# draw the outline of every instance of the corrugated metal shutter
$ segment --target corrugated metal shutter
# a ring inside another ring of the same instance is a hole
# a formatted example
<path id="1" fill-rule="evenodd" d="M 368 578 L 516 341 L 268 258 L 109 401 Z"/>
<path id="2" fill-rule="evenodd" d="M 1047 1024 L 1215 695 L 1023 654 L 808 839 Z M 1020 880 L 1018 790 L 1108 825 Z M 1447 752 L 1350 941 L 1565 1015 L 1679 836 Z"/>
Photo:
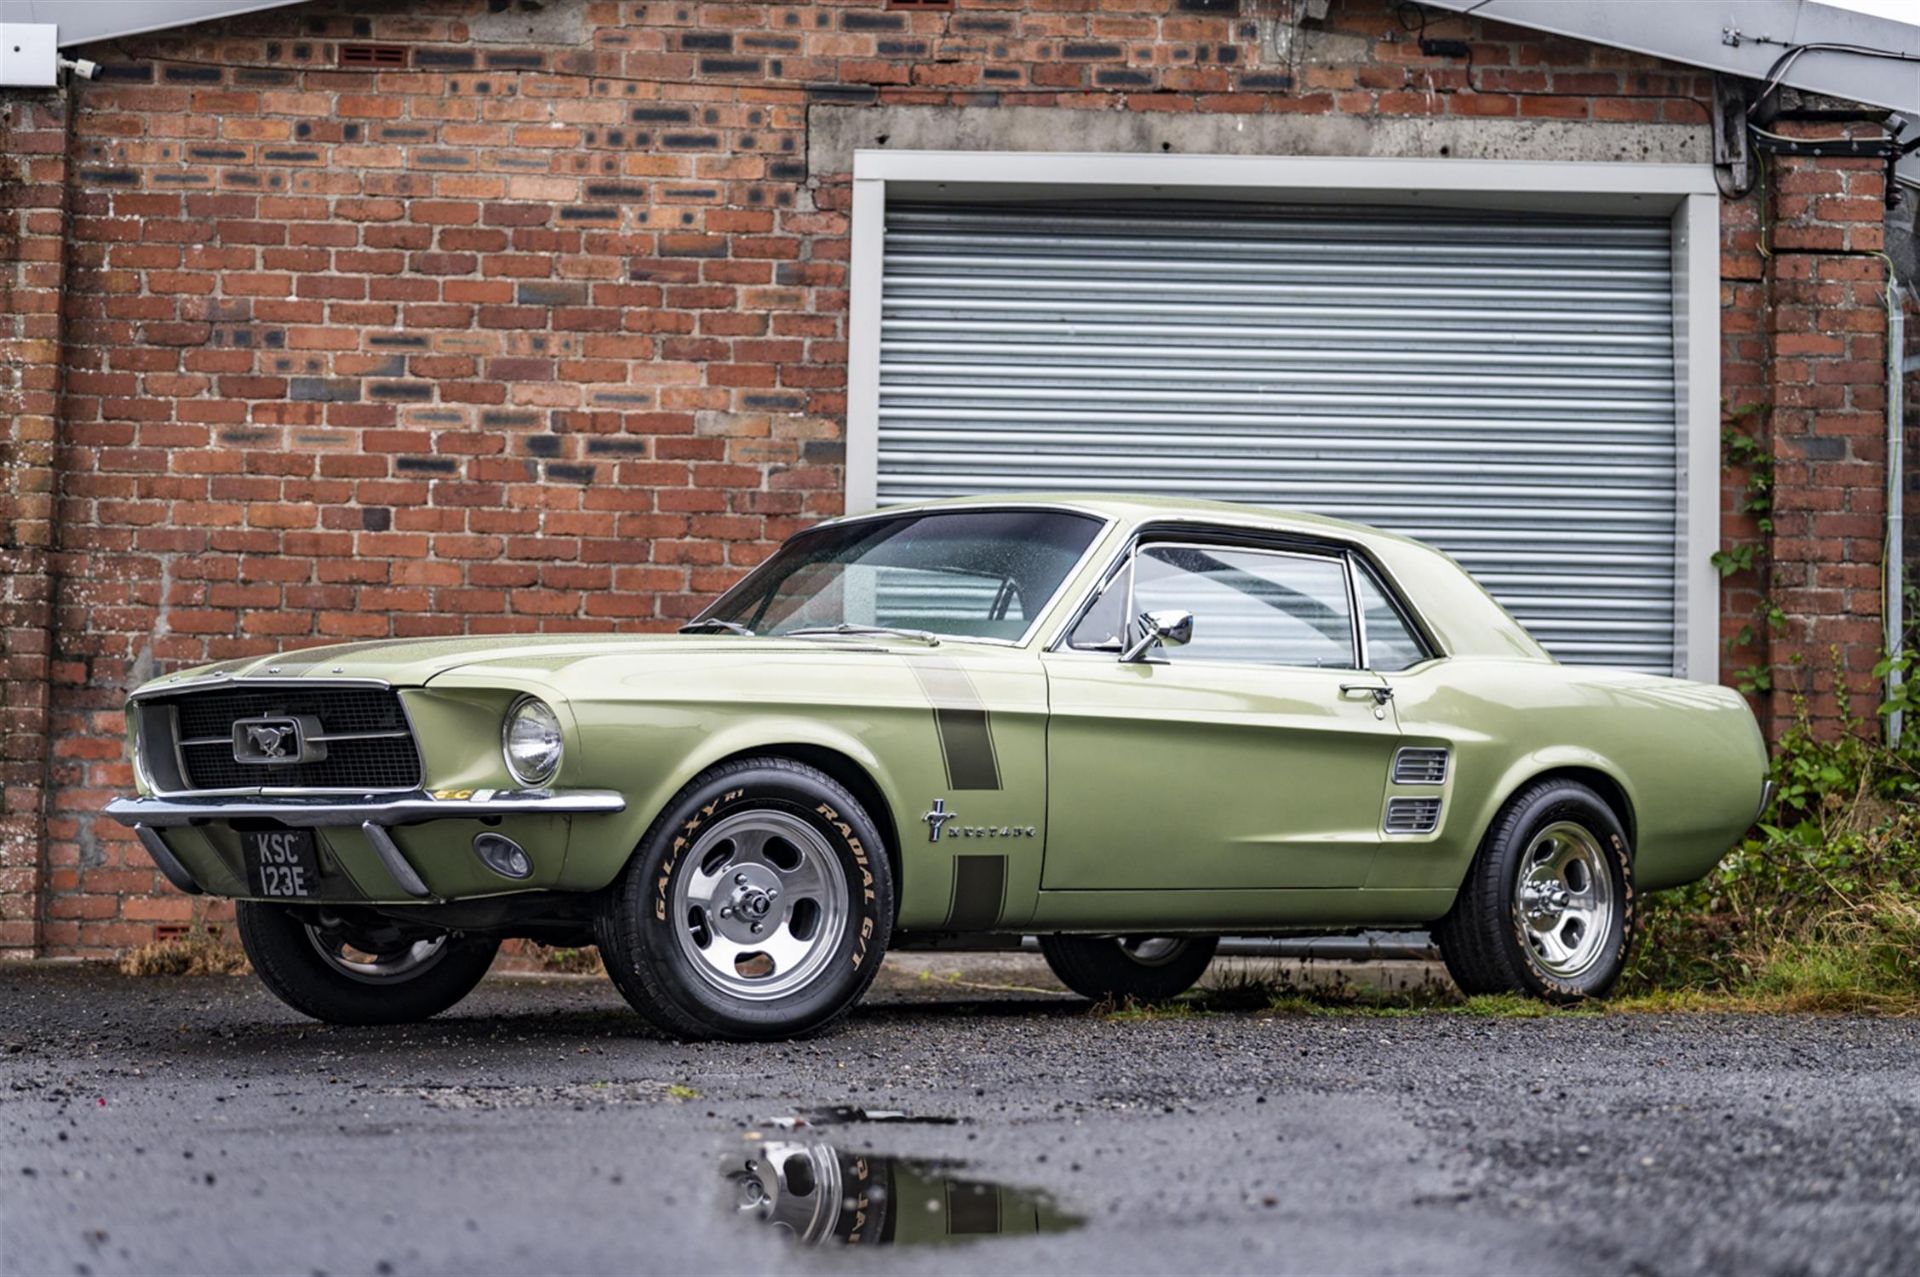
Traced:
<path id="1" fill-rule="evenodd" d="M 1666 220 L 1190 202 L 1017 205 L 888 205 L 883 289 L 877 491 L 881 504 L 944 496 L 1062 489 L 1187 495 L 1326 513 L 1412 534 L 1454 554 L 1560 658 L 1667 672 L 1674 666 L 1676 455 L 1670 232 Z"/>

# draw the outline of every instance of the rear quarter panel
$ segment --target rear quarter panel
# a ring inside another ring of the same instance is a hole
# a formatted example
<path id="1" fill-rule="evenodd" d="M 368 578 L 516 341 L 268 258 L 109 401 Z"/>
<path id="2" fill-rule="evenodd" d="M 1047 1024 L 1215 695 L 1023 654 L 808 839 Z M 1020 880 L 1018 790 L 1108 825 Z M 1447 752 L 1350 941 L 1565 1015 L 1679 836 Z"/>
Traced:
<path id="1" fill-rule="evenodd" d="M 1457 887 L 1494 817 L 1519 788 L 1541 774 L 1566 768 L 1587 768 L 1611 778 L 1631 807 L 1637 886 L 1647 890 L 1679 885 L 1708 873 L 1754 819 L 1769 766 L 1764 742 L 1748 706 L 1732 689 L 1628 672 L 1563 666 L 1544 661 L 1452 658 L 1390 676 L 1401 728 L 1408 744 L 1446 744 L 1455 751 L 1441 827 L 1434 836 L 1387 838 L 1368 884 L 1375 887 Z"/>

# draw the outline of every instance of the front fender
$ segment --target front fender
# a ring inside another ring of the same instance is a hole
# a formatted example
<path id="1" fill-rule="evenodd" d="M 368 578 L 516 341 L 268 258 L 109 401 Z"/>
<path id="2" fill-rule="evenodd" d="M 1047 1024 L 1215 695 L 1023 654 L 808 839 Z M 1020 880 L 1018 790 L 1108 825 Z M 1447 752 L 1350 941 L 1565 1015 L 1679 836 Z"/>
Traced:
<path id="1" fill-rule="evenodd" d="M 625 812 L 577 823 L 560 889 L 590 891 L 609 885 L 620 873 L 656 818 L 689 783 L 710 768 L 730 758 L 781 751 L 782 745 L 833 751 L 847 757 L 867 773 L 884 798 L 897 825 L 901 790 L 893 773 L 860 737 L 813 719 L 784 715 L 758 715 L 725 723 L 704 734 L 698 746 L 670 759 L 660 758 L 658 768 L 628 770 L 617 787 L 629 798 Z M 603 759 L 595 774 L 605 774 Z"/>

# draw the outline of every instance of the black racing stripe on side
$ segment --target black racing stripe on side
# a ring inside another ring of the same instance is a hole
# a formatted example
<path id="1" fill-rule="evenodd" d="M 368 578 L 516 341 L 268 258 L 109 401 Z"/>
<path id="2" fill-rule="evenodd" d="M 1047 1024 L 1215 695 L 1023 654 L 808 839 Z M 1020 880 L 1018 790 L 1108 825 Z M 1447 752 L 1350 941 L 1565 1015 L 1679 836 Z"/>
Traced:
<path id="1" fill-rule="evenodd" d="M 998 790 L 1002 787 L 992 736 L 990 714 L 963 668 L 955 662 L 942 657 L 916 656 L 908 661 L 934 711 L 934 717 L 950 787 L 956 790 Z"/>
<path id="2" fill-rule="evenodd" d="M 1006 874 L 1005 856 L 961 854 L 954 857 L 954 883 L 951 907 L 943 928 L 956 931 L 978 931 L 991 929 L 1001 918 Z"/>
<path id="3" fill-rule="evenodd" d="M 949 783 L 954 790 L 999 790 L 1001 786 L 987 714 L 984 709 L 937 708 L 934 712 L 946 760 Z"/>

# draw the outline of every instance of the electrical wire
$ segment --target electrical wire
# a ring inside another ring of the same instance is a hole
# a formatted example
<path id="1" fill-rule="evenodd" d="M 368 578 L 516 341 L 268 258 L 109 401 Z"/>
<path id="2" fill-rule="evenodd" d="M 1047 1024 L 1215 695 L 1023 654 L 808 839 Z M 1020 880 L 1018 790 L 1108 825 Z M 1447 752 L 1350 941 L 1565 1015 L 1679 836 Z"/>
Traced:
<path id="1" fill-rule="evenodd" d="M 1752 135 L 1795 146 L 1810 145 L 1832 145 L 1845 143 L 1853 140 L 1843 135 L 1837 135 L 1815 138 L 1794 138 L 1771 131 L 1749 122 L 1746 127 Z"/>
<path id="2" fill-rule="evenodd" d="M 1816 138 L 1794 138 L 1767 130 L 1748 122 L 1746 126 L 1748 132 L 1754 136 L 1796 147 L 1802 146 L 1841 145 L 1854 140 L 1838 135 Z M 1891 176 L 1894 185 L 1907 189 L 1920 190 L 1920 181 L 1893 170 Z M 1747 192 L 1741 192 L 1738 196 L 1729 193 L 1719 177 L 1720 166 L 1715 165 L 1715 179 L 1722 195 L 1731 198 L 1743 198 Z"/>
<path id="3" fill-rule="evenodd" d="M 1802 56 L 1812 52 L 1840 52 L 1895 61 L 1920 63 L 1920 55 L 1853 44 L 1829 42 L 1814 42 L 1789 46 L 1775 61 L 1763 79 L 1763 87 L 1746 109 L 1746 116 L 1750 121 L 1758 110 L 1781 85 L 1786 75 Z"/>

